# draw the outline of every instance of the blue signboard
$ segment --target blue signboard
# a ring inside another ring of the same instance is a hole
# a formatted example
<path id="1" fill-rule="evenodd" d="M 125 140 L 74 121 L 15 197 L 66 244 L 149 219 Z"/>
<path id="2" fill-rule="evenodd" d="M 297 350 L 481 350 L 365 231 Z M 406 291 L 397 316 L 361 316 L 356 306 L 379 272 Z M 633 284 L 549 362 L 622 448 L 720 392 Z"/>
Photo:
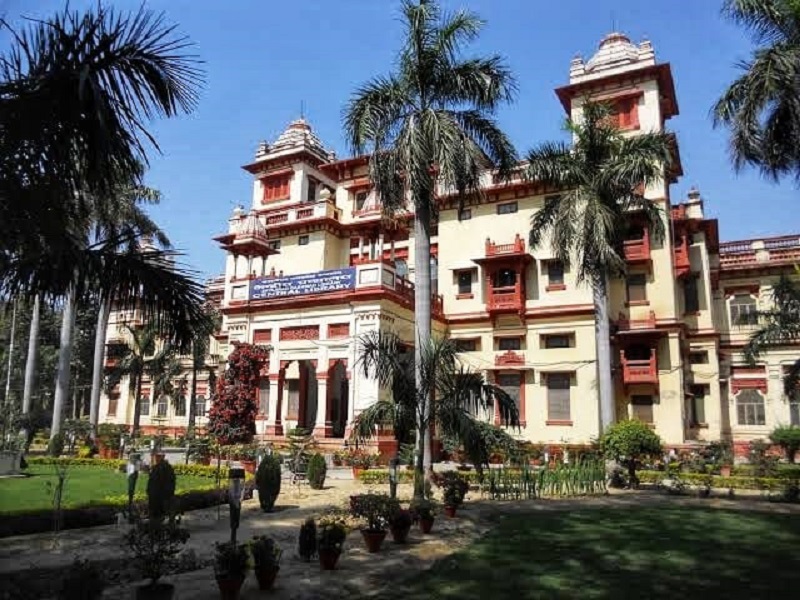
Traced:
<path id="1" fill-rule="evenodd" d="M 252 281 L 250 288 L 250 300 L 260 300 L 341 291 L 355 288 L 355 268 L 346 268 L 282 277 L 259 278 Z"/>

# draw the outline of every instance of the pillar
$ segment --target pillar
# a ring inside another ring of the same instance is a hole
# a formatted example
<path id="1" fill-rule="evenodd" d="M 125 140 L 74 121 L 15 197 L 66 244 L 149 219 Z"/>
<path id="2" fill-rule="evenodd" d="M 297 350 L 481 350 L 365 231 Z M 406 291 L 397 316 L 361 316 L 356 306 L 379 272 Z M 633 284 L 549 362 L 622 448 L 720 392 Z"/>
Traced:
<path id="1" fill-rule="evenodd" d="M 329 371 L 316 372 L 317 386 L 317 404 L 316 419 L 313 432 L 316 437 L 331 437 L 332 433 L 331 411 L 330 409 L 332 391 L 329 387 Z"/>
<path id="2" fill-rule="evenodd" d="M 269 374 L 270 387 L 269 388 L 269 396 L 268 417 L 265 431 L 266 435 L 282 436 L 283 434 L 281 397 L 283 388 L 282 371 L 281 372 Z"/>

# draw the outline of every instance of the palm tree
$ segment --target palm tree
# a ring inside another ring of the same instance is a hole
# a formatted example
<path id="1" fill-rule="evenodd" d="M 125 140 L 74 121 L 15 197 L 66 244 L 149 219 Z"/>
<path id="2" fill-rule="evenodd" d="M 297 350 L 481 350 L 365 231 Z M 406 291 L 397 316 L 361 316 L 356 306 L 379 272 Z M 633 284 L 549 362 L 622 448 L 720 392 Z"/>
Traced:
<path id="1" fill-rule="evenodd" d="M 723 14 L 735 23 L 748 29 L 758 47 L 748 61 L 739 62 L 737 66 L 744 73 L 730 85 L 714 106 L 713 113 L 715 126 L 723 124 L 731 129 L 730 145 L 736 168 L 740 169 L 747 164 L 755 165 L 766 175 L 775 179 L 787 173 L 800 180 L 800 5 L 794 0 L 725 0 Z"/>
<path id="2" fill-rule="evenodd" d="M 188 411 L 187 437 L 192 438 L 194 434 L 196 415 L 197 381 L 199 371 L 207 367 L 206 361 L 209 348 L 209 338 L 220 326 L 220 316 L 212 304 L 206 303 L 204 307 L 205 320 L 197 327 L 195 335 L 191 343 L 192 377 L 190 400 Z M 210 380 L 213 373 L 213 367 L 209 372 Z M 209 385 L 209 390 L 213 391 L 213 385 Z"/>
<path id="3" fill-rule="evenodd" d="M 463 47 L 478 36 L 483 22 L 473 14 L 463 11 L 444 16 L 437 3 L 431 0 L 403 0 L 402 18 L 405 29 L 403 45 L 398 55 L 397 69 L 393 74 L 373 79 L 357 90 L 346 111 L 344 123 L 349 142 L 356 154 L 370 153 L 370 177 L 384 211 L 389 215 L 405 209 L 409 199 L 414 208 L 415 296 L 415 345 L 421 349 L 429 346 L 431 337 L 431 308 L 430 237 L 432 224 L 438 216 L 437 188 L 454 191 L 462 203 L 466 195 L 479 192 L 480 176 L 487 167 L 496 166 L 501 176 L 508 176 L 517 158 L 512 144 L 493 119 L 495 108 L 512 98 L 515 86 L 511 73 L 500 56 L 462 59 Z M 426 467 L 431 465 L 430 438 L 422 424 L 428 420 L 428 403 L 423 399 L 418 424 L 418 452 L 423 453 L 423 439 Z M 422 352 L 418 352 L 416 370 L 422 380 Z"/>
<path id="4" fill-rule="evenodd" d="M 744 355 L 750 363 L 754 363 L 772 348 L 783 346 L 792 346 L 800 343 L 800 284 L 784 274 L 772 289 L 772 307 L 757 313 L 760 328 L 752 334 L 744 350 Z M 800 384 L 800 357 L 790 367 L 784 377 L 784 394 L 790 398 L 797 394 Z M 797 274 L 800 275 L 800 268 L 796 268 Z"/>
<path id="5" fill-rule="evenodd" d="M 480 412 L 495 407 L 501 422 L 507 426 L 520 426 L 518 409 L 511 398 L 500 388 L 487 384 L 481 374 L 470 370 L 460 361 L 455 343 L 447 338 L 432 338 L 425 346 L 417 346 L 413 363 L 401 339 L 395 333 L 372 331 L 360 337 L 357 367 L 361 369 L 365 377 L 375 377 L 381 386 L 392 389 L 392 400 L 380 399 L 359 414 L 354 424 L 353 435 L 361 440 L 371 438 L 375 433 L 377 425 L 392 425 L 399 440 L 404 439 L 420 423 L 427 429 L 435 422 L 444 436 L 458 440 L 476 467 L 488 465 L 489 454 L 488 433 L 498 434 L 498 429 L 475 417 Z M 422 498 L 424 491 L 423 482 L 425 467 L 422 455 L 418 453 L 415 462 L 415 498 Z"/>
<path id="6" fill-rule="evenodd" d="M 27 353 L 25 368 L 22 409 L 22 414 L 27 414 L 31 411 L 33 390 L 35 383 L 39 346 L 39 336 L 41 316 L 41 298 L 37 293 L 34 297 L 34 302 L 32 310 Z"/>
<path id="7" fill-rule="evenodd" d="M 194 109 L 202 76 L 197 59 L 186 52 L 190 43 L 160 16 L 143 9 L 128 15 L 101 7 L 80 13 L 66 9 L 48 21 L 32 21 L 26 30 L 13 33 L 13 47 L 0 58 L 0 294 L 6 297 L 41 295 L 49 300 L 72 297 L 112 274 L 127 285 L 117 292 L 117 303 L 158 315 L 158 326 L 184 340 L 189 337 L 202 289 L 185 270 L 165 268 L 170 256 L 160 250 L 147 254 L 119 251 L 118 242 L 86 245 L 82 225 L 98 207 L 116 203 L 112 191 L 141 177 L 141 164 L 147 165 L 146 144 L 158 148 L 145 125 L 153 116 L 172 116 Z"/>
<path id="8" fill-rule="evenodd" d="M 663 210 L 642 194 L 649 184 L 662 180 L 671 159 L 671 138 L 668 134 L 652 132 L 626 138 L 610 120 L 611 110 L 608 105 L 589 102 L 583 105 L 583 115 L 580 121 L 567 120 L 567 129 L 574 135 L 572 144 L 557 142 L 544 143 L 528 153 L 525 176 L 552 189 L 562 190 L 561 194 L 550 198 L 532 218 L 529 242 L 531 248 L 537 248 L 548 233 L 554 256 L 566 266 L 575 265 L 578 282 L 588 282 L 592 287 L 594 300 L 601 431 L 615 420 L 615 405 L 612 385 L 607 278 L 623 276 L 626 271 L 623 246 L 634 213 L 640 224 L 648 227 L 654 240 L 662 239 L 665 231 Z"/>

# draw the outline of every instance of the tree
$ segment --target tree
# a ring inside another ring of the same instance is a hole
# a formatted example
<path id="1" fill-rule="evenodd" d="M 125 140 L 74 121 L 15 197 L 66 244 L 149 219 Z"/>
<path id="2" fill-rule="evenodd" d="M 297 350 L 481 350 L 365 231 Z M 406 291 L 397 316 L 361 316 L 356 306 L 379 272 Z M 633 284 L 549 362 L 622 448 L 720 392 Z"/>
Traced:
<path id="1" fill-rule="evenodd" d="M 781 447 L 785 454 L 787 461 L 793 464 L 798 451 L 800 451 L 800 427 L 788 425 L 790 426 L 780 426 L 774 429 L 770 435 L 770 440 Z"/>
<path id="2" fill-rule="evenodd" d="M 192 340 L 191 345 L 192 375 L 190 401 L 188 409 L 187 437 L 192 438 L 194 435 L 196 416 L 197 383 L 198 373 L 206 367 L 206 362 L 209 346 L 209 337 L 220 327 L 220 316 L 211 303 L 205 303 L 204 309 L 205 320 L 200 323 Z"/>
<path id="3" fill-rule="evenodd" d="M 500 388 L 487 384 L 481 374 L 470 370 L 459 360 L 457 347 L 452 340 L 434 338 L 426 345 L 415 348 L 420 358 L 414 361 L 404 350 L 403 342 L 395 333 L 374 331 L 360 336 L 357 365 L 366 377 L 375 377 L 381 386 L 392 390 L 392 399 L 380 399 L 360 413 L 354 424 L 353 435 L 362 439 L 372 438 L 378 425 L 392 425 L 400 442 L 407 436 L 414 423 L 420 424 L 427 429 L 435 422 L 443 435 L 457 440 L 463 445 L 465 452 L 477 467 L 488 465 L 490 446 L 488 442 L 487 425 L 476 417 L 479 411 L 494 408 L 502 423 L 507 426 L 519 426 L 519 412 L 512 399 Z M 422 455 L 418 453 L 415 463 L 415 497 L 423 497 L 424 464 Z M 494 432 L 503 431 L 493 426 L 488 426 Z"/>
<path id="4" fill-rule="evenodd" d="M 32 21 L 26 30 L 13 33 L 13 45 L 0 59 L 0 263 L 0 295 L 6 297 L 35 296 L 72 299 L 110 276 L 127 283 L 117 294 L 118 304 L 151 313 L 162 330 L 185 340 L 199 311 L 197 305 L 202 291 L 189 272 L 167 264 L 170 254 L 159 251 L 149 253 L 119 252 L 118 240 L 86 246 L 83 227 L 90 215 L 114 202 L 111 191 L 141 177 L 142 166 L 147 164 L 145 143 L 157 147 L 145 124 L 156 115 L 169 117 L 194 108 L 202 76 L 197 59 L 186 52 L 190 43 L 160 17 L 143 8 L 129 15 L 99 6 L 81 13 L 67 9 L 46 21 Z"/>
<path id="5" fill-rule="evenodd" d="M 758 359 L 772 348 L 784 346 L 793 346 L 800 343 L 800 286 L 797 281 L 783 274 L 771 291 L 772 300 L 771 307 L 757 312 L 757 317 L 760 327 L 751 336 L 743 351 L 745 357 L 750 364 L 755 364 Z M 800 389 L 800 356 L 789 368 L 784 376 L 784 393 L 787 398 L 792 398 Z M 796 272 L 800 276 L 800 267 L 796 267 Z"/>
<path id="6" fill-rule="evenodd" d="M 625 420 L 610 426 L 600 439 L 600 450 L 608 458 L 616 461 L 628 468 L 629 486 L 638 487 L 638 479 L 636 475 L 636 469 L 641 459 L 659 457 L 663 451 L 660 437 L 646 424 L 637 420 Z"/>
<path id="7" fill-rule="evenodd" d="M 714 125 L 726 125 L 731 131 L 730 148 L 737 171 L 747 164 L 756 166 L 767 176 L 776 179 L 783 175 L 792 175 L 800 181 L 800 4 L 795 0 L 725 0 L 722 14 L 735 23 L 747 29 L 758 46 L 749 60 L 739 62 L 737 66 L 744 73 L 730 85 L 713 107 Z"/>
<path id="8" fill-rule="evenodd" d="M 358 89 L 349 103 L 344 120 L 347 138 L 356 154 L 370 153 L 370 178 L 385 213 L 391 215 L 406 210 L 409 198 L 414 211 L 415 293 L 415 345 L 421 349 L 431 345 L 431 305 L 430 242 L 431 228 L 438 215 L 437 188 L 454 191 L 461 204 L 468 194 L 479 193 L 481 173 L 495 164 L 501 177 L 507 177 L 516 161 L 516 153 L 510 141 L 492 118 L 498 106 L 512 99 L 515 86 L 511 73 L 500 56 L 463 59 L 462 52 L 466 44 L 476 39 L 484 22 L 465 10 L 444 16 L 435 0 L 403 0 L 402 19 L 405 31 L 395 73 L 373 79 Z M 422 425 L 428 418 L 428 401 L 422 398 L 417 429 L 418 453 L 424 452 L 426 468 L 431 464 L 429 432 Z M 422 352 L 417 352 L 418 379 L 423 379 Z"/>
<path id="9" fill-rule="evenodd" d="M 629 137 L 624 136 L 611 120 L 611 108 L 605 104 L 588 102 L 582 105 L 582 118 L 578 120 L 567 119 L 566 127 L 573 135 L 573 143 L 546 142 L 528 153 L 525 176 L 551 189 L 561 190 L 560 195 L 549 197 L 542 208 L 532 217 L 529 241 L 531 248 L 537 248 L 548 235 L 553 254 L 566 268 L 575 265 L 578 283 L 589 282 L 593 291 L 597 353 L 597 373 L 599 385 L 601 431 L 614 422 L 616 413 L 611 376 L 611 361 L 608 304 L 608 278 L 625 275 L 626 269 L 623 244 L 635 217 L 638 225 L 648 227 L 652 239 L 661 240 L 664 236 L 664 213 L 654 202 L 643 196 L 647 186 L 663 179 L 666 167 L 671 163 L 671 138 L 668 134 L 651 132 Z"/>
<path id="10" fill-rule="evenodd" d="M 217 386 L 208 416 L 208 432 L 216 438 L 221 445 L 250 442 L 255 434 L 255 419 L 258 408 L 256 398 L 262 368 L 268 359 L 270 348 L 263 346 L 233 342 L 234 348 L 228 358 L 227 368 Z"/>

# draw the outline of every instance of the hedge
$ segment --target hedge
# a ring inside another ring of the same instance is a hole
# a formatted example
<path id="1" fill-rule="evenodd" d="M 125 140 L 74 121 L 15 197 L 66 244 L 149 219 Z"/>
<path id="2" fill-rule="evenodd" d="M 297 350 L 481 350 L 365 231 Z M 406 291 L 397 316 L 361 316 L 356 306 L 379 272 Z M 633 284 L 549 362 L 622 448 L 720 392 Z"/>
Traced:
<path id="1" fill-rule="evenodd" d="M 719 475 L 710 475 L 713 488 L 730 489 L 761 490 L 777 491 L 783 489 L 789 480 L 785 478 L 762 478 L 739 476 L 724 477 Z M 704 485 L 709 475 L 694 473 L 679 473 L 671 475 L 661 471 L 636 471 L 641 483 L 660 483 L 664 480 L 676 477 L 687 484 L 698 485 Z"/>
<path id="2" fill-rule="evenodd" d="M 42 456 L 35 456 L 33 457 L 26 457 L 26 462 L 30 465 L 41 465 L 82 466 L 103 467 L 115 470 L 123 470 L 127 464 L 127 460 L 117 459 L 85 458 L 57 458 Z M 216 465 L 188 464 L 181 463 L 175 464 L 170 463 L 174 471 L 177 476 L 191 476 L 215 478 L 217 473 L 217 469 Z M 227 479 L 228 475 L 228 468 L 224 466 L 220 467 L 220 474 L 223 479 Z"/>
<path id="3" fill-rule="evenodd" d="M 386 469 L 370 469 L 359 472 L 358 479 L 361 483 L 370 484 L 389 484 L 389 471 Z M 414 475 L 414 470 L 398 470 L 398 477 L 399 483 L 413 483 Z M 463 476 L 469 483 L 474 484 L 479 483 L 478 475 L 476 471 L 459 471 L 459 474 Z"/>

